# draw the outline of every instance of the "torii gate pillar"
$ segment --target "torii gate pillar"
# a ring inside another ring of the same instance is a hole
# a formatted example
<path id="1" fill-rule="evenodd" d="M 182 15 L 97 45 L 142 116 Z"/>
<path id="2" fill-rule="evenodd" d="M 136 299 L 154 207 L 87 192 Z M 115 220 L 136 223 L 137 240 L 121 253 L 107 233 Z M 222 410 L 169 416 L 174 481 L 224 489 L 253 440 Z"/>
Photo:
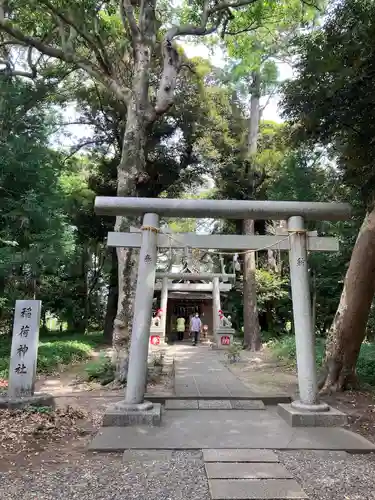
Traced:
<path id="1" fill-rule="evenodd" d="M 129 362 L 125 400 L 111 405 L 107 409 L 103 419 L 103 426 L 122 426 L 142 424 L 159 425 L 161 421 L 161 404 L 144 401 L 145 390 L 147 382 L 147 376 L 149 341 L 150 324 L 157 262 L 157 237 L 159 225 L 159 215 L 152 213 L 148 213 L 143 216 L 142 241 L 140 250 L 132 329 L 132 335 L 130 345 Z"/>
<path id="2" fill-rule="evenodd" d="M 299 394 L 300 400 L 292 402 L 292 406 L 299 409 L 319 411 L 329 411 L 328 405 L 318 403 L 318 397 L 315 355 L 315 336 L 312 318 L 310 290 L 309 281 L 307 257 L 307 236 L 303 218 L 299 216 L 295 216 L 288 219 L 288 230 L 290 234 L 290 250 L 289 255 L 294 324 L 296 347 L 298 378 Z"/>

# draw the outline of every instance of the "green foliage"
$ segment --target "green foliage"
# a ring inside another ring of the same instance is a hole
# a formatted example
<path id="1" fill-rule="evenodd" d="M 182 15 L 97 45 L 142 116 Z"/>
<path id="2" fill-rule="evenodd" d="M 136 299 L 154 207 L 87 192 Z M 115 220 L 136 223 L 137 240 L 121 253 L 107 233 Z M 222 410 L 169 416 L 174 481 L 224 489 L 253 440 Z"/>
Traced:
<path id="1" fill-rule="evenodd" d="M 239 362 L 242 349 L 242 344 L 238 342 L 233 342 L 227 350 L 226 349 L 225 356 L 230 364 L 234 363 Z"/>
<path id="2" fill-rule="evenodd" d="M 23 409 L 23 411 L 31 413 L 44 414 L 49 414 L 53 412 L 53 408 L 52 407 L 44 406 L 35 406 L 31 405 L 27 407 Z"/>
<path id="3" fill-rule="evenodd" d="M 100 353 L 99 357 L 91 361 L 86 365 L 85 370 L 88 380 L 90 381 L 94 380 L 100 382 L 103 386 L 113 381 L 115 377 L 115 367 L 112 363 L 110 358 L 104 353 Z"/>
<path id="4" fill-rule="evenodd" d="M 105 90 L 94 85 L 81 85 L 77 74 L 60 85 L 64 96 L 77 101 L 80 120 L 93 126 L 92 151 L 75 157 L 67 156 L 51 147 L 51 137 L 60 120 L 56 110 L 49 105 L 55 97 L 49 85 L 40 83 L 36 86 L 23 80 L 2 78 L 0 103 L 3 119 L 1 126 L 0 153 L 4 159 L 0 176 L 0 243 L 0 331 L 8 332 L 11 327 L 12 311 L 15 299 L 34 297 L 43 300 L 43 314 L 51 315 L 67 324 L 70 331 L 82 331 L 102 327 L 106 303 L 106 288 L 109 276 L 117 273 L 114 259 L 110 259 L 104 241 L 114 222 L 111 218 L 99 217 L 93 212 L 94 195 L 114 195 L 116 191 L 117 171 L 126 114 L 123 108 L 119 108 Z M 200 174 L 208 169 L 207 163 L 199 162 L 194 148 L 205 135 L 207 124 L 213 121 L 212 115 L 216 108 L 203 92 L 203 81 L 211 67 L 198 59 L 194 63 L 202 76 L 189 74 L 177 82 L 175 105 L 168 115 L 159 120 L 148 137 L 147 171 L 150 177 L 140 188 L 140 194 L 178 196 L 181 191 L 200 184 Z M 180 135 L 180 141 L 172 140 L 176 134 Z M 154 69 L 158 72 L 158 60 Z M 48 327 L 44 320 L 43 329 Z"/>
<path id="5" fill-rule="evenodd" d="M 289 294 L 289 286 L 288 277 L 284 277 L 277 273 L 262 268 L 256 270 L 256 283 L 258 308 L 261 318 L 264 316 L 268 329 L 273 337 L 285 332 L 285 324 L 291 318 L 292 312 L 292 306 Z M 242 329 L 243 323 L 243 304 L 242 281 L 239 281 L 234 289 L 229 292 L 225 308 L 231 315 L 233 320 L 234 326 L 240 337 L 243 335 Z M 261 340 L 267 340 L 263 335 Z"/>
<path id="6" fill-rule="evenodd" d="M 65 334 L 43 337 L 39 344 L 37 366 L 37 373 L 50 374 L 60 367 L 68 365 L 75 362 L 82 361 L 91 357 L 92 350 L 102 343 L 102 333 L 85 335 L 81 334 Z M 11 345 L 10 339 L 5 335 L 0 335 L 0 378 L 8 378 L 9 365 Z"/>
<path id="7" fill-rule="evenodd" d="M 375 387 L 375 344 L 369 343 L 363 343 L 361 349 L 357 365 L 357 374 L 361 382 Z M 276 357 L 293 365 L 296 363 L 296 355 L 295 336 L 286 336 L 279 339 L 271 341 L 268 345 Z M 324 339 L 317 339 L 315 349 L 316 347 L 316 354 L 317 366 L 320 367 L 324 359 L 325 343 Z"/>
<path id="8" fill-rule="evenodd" d="M 298 143 L 305 143 L 312 147 L 317 143 L 323 144 L 338 160 L 337 164 L 343 173 L 343 178 L 346 184 L 360 190 L 362 200 L 371 203 L 375 189 L 373 171 L 375 152 L 373 139 L 374 133 L 374 97 L 372 81 L 375 68 L 374 63 L 375 4 L 370 0 L 346 0 L 335 4 L 322 27 L 296 39 L 294 49 L 298 55 L 296 67 L 298 77 L 285 85 L 283 104 L 286 116 L 291 123 L 294 137 Z"/>
<path id="9" fill-rule="evenodd" d="M 294 364 L 296 361 L 296 353 L 295 336 L 285 336 L 278 339 L 272 341 L 268 344 L 272 351 L 278 358 Z M 324 356 L 324 352 L 325 344 L 323 339 L 318 339 L 316 342 L 316 354 L 317 366 L 321 366 Z"/>
<path id="10" fill-rule="evenodd" d="M 289 283 L 288 278 L 264 269 L 256 269 L 256 278 L 257 300 L 258 308 L 260 312 L 268 310 L 269 305 L 289 299 L 289 293 L 288 289 Z"/>
<path id="11" fill-rule="evenodd" d="M 375 345 L 370 343 L 363 343 L 361 347 L 359 358 L 357 364 L 357 373 L 361 381 L 375 387 Z"/>
<path id="12" fill-rule="evenodd" d="M 0 79 L 0 108 L 2 119 L 0 126 L 0 156 L 3 160 L 0 175 L 0 239 L 14 244 L 0 244 L 0 300 L 1 310 L 0 321 L 9 319 L 15 299 L 33 296 L 37 291 L 43 295 L 43 284 L 39 279 L 42 274 L 48 279 L 62 265 L 65 258 L 71 258 L 72 230 L 63 209 L 63 193 L 59 185 L 59 178 L 62 168 L 61 159 L 57 153 L 48 147 L 48 141 L 55 119 L 39 99 L 39 90 L 24 81 Z"/>
<path id="13" fill-rule="evenodd" d="M 165 354 L 162 352 L 158 353 L 154 353 L 151 360 L 151 365 L 155 367 L 163 367 L 164 363 Z"/>

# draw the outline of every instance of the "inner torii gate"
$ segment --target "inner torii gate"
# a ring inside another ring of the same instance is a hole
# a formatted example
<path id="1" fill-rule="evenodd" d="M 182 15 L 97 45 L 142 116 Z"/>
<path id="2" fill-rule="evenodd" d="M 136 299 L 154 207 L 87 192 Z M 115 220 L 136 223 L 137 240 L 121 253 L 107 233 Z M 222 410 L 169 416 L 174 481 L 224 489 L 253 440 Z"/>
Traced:
<path id="1" fill-rule="evenodd" d="M 165 199 L 110 197 L 95 197 L 95 210 L 97 214 L 115 216 L 144 216 L 141 231 L 128 233 L 112 232 L 108 233 L 108 246 L 140 248 L 140 252 L 133 321 L 127 384 L 125 401 L 117 404 L 110 410 L 116 414 L 121 413 L 122 418 L 115 420 L 117 425 L 126 425 L 145 421 L 160 422 L 161 408 L 144 400 L 147 372 L 147 363 L 149 344 L 149 333 L 152 310 L 158 248 L 179 248 L 188 246 L 202 249 L 233 250 L 255 250 L 274 245 L 277 250 L 289 250 L 290 268 L 297 360 L 299 400 L 292 403 L 292 411 L 327 412 L 330 408 L 325 403 L 319 403 L 318 396 L 314 336 L 311 308 L 307 258 L 307 251 L 338 251 L 338 241 L 334 238 L 322 238 L 308 234 L 304 226 L 305 221 L 329 220 L 334 221 L 350 219 L 351 213 L 351 205 L 338 203 L 265 201 L 211 200 Z M 283 239 L 278 236 L 203 235 L 183 233 L 174 238 L 159 232 L 159 216 L 192 218 L 257 219 L 287 220 L 289 236 Z"/>
<path id="2" fill-rule="evenodd" d="M 221 287 L 225 288 L 225 283 L 221 284 L 220 281 L 225 282 L 231 280 L 229 279 L 235 280 L 236 274 L 208 273 L 183 273 L 161 272 L 156 273 L 156 278 L 162 280 L 161 289 L 161 294 L 160 307 L 163 312 L 161 323 L 162 336 L 165 337 L 166 327 L 166 317 L 168 297 L 168 293 L 169 289 L 183 289 L 183 286 L 179 288 L 179 284 L 171 286 L 169 280 L 177 279 L 189 281 L 195 281 L 204 280 L 213 282 L 207 286 L 212 290 L 212 298 L 213 330 L 215 333 L 219 325 L 219 310 L 221 310 L 221 300 L 220 295 Z M 203 289 L 202 285 L 199 289 Z M 230 286 L 227 289 L 229 292 Z M 188 287 L 192 288 L 189 284 Z"/>

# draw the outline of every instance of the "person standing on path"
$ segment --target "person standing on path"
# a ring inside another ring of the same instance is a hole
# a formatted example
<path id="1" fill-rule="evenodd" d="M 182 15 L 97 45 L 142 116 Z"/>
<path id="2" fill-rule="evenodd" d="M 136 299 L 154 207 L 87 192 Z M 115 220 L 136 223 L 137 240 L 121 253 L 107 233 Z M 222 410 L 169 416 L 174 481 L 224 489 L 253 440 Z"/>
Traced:
<path id="1" fill-rule="evenodd" d="M 191 334 L 193 338 L 193 345 L 197 345 L 202 326 L 202 322 L 201 321 L 198 313 L 197 313 L 193 316 L 191 320 L 190 327 Z"/>
<path id="2" fill-rule="evenodd" d="M 185 327 L 185 318 L 181 315 L 179 315 L 177 319 L 177 328 L 178 340 L 181 341 L 182 341 L 184 337 Z"/>

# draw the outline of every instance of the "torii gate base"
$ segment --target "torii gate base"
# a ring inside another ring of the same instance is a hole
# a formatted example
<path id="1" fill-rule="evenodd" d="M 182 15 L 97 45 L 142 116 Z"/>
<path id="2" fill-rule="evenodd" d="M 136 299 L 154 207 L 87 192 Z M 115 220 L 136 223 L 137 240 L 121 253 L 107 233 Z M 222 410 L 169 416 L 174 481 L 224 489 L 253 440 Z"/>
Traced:
<path id="1" fill-rule="evenodd" d="M 350 206 L 345 204 L 298 202 L 189 200 L 107 197 L 97 197 L 95 201 L 95 212 L 101 215 L 144 215 L 143 222 L 133 321 L 127 385 L 125 401 L 113 405 L 107 409 L 103 425 L 108 426 L 120 426 L 146 424 L 159 425 L 161 420 L 161 405 L 144 401 L 147 373 L 147 363 L 149 344 L 149 335 L 156 268 L 159 220 L 159 216 L 182 217 L 208 217 L 242 219 L 261 219 L 288 220 L 288 230 L 290 234 L 290 267 L 297 360 L 299 395 L 300 399 L 288 405 L 279 405 L 279 415 L 293 426 L 330 426 L 346 423 L 346 415 L 334 410 L 324 403 L 320 403 L 318 397 L 314 342 L 314 332 L 312 319 L 307 260 L 308 237 L 304 225 L 304 220 L 347 220 L 350 216 Z"/>

